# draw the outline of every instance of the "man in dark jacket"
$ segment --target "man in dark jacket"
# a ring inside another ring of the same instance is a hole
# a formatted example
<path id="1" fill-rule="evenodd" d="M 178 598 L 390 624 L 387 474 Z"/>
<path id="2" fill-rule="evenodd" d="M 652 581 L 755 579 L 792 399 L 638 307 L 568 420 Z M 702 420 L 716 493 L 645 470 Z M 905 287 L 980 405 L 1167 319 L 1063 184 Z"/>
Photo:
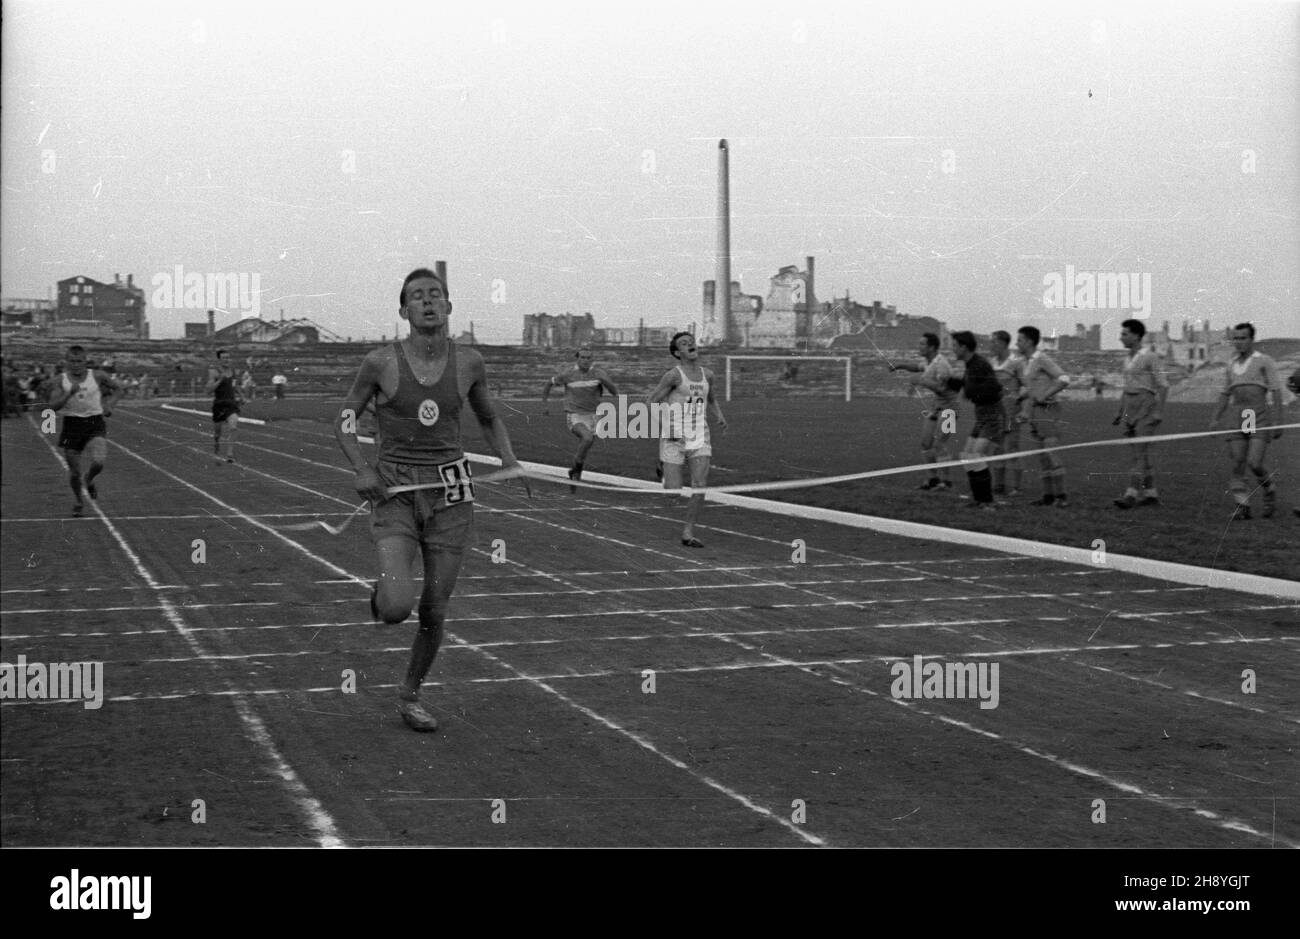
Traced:
<path id="1" fill-rule="evenodd" d="M 990 363 L 975 352 L 977 341 L 970 331 L 958 331 L 951 335 L 956 358 L 965 364 L 965 377 L 948 379 L 948 385 L 953 390 L 962 390 L 975 409 L 974 425 L 961 458 L 971 462 L 967 471 L 972 497 L 970 508 L 993 509 L 992 480 L 988 464 L 980 458 L 1001 440 L 1004 423 L 1001 385 Z"/>

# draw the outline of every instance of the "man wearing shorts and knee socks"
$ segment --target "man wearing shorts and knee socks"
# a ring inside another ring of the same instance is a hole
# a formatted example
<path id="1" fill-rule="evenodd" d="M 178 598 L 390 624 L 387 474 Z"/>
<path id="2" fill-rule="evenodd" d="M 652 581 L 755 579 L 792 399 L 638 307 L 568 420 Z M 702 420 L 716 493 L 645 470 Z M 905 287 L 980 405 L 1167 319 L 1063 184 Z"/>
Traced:
<path id="1" fill-rule="evenodd" d="M 1017 420 L 1019 395 L 1023 385 L 1024 361 L 1011 345 L 1011 337 L 1005 330 L 997 330 L 992 335 L 992 354 L 989 361 L 1002 388 L 1003 422 L 1001 440 L 993 446 L 993 452 L 999 454 L 1018 453 L 1022 447 L 1020 443 L 1022 424 Z M 1022 471 L 1020 459 L 998 461 L 992 464 L 993 495 L 1020 496 Z"/>
<path id="2" fill-rule="evenodd" d="M 1210 430 L 1217 430 L 1225 411 L 1232 406 L 1231 419 L 1241 429 L 1227 439 L 1232 467 L 1229 490 L 1235 503 L 1232 519 L 1242 521 L 1251 519 L 1251 481 L 1263 492 L 1263 518 L 1273 517 L 1276 505 L 1275 475 L 1263 466 L 1269 443 L 1283 434 L 1277 426 L 1282 423 L 1283 386 L 1277 366 L 1270 357 L 1254 349 L 1255 327 L 1247 321 L 1234 327 L 1230 336 L 1237 354 L 1228 363 L 1218 408 L 1210 425 Z M 1273 407 L 1268 408 L 1270 396 Z"/>
<path id="3" fill-rule="evenodd" d="M 951 334 L 956 357 L 965 364 L 965 377 L 949 379 L 949 388 L 954 390 L 962 389 L 975 408 L 974 424 L 961 458 L 970 462 L 967 473 L 971 491 L 970 507 L 990 509 L 994 506 L 992 479 L 988 464 L 980 458 L 991 452 L 1001 439 L 1004 420 L 1002 401 L 1002 387 L 989 362 L 976 353 L 977 341 L 973 333 L 964 330 Z"/>
<path id="4" fill-rule="evenodd" d="M 1154 349 L 1142 347 L 1146 328 L 1140 320 L 1128 319 L 1121 324 L 1121 342 L 1128 351 L 1123 367 L 1124 385 L 1118 412 L 1112 423 L 1124 426 L 1123 435 L 1128 438 L 1151 437 L 1158 432 L 1169 387 L 1162 365 Z M 1150 457 L 1151 444 L 1134 444 L 1128 487 L 1122 497 L 1113 501 L 1116 507 L 1125 510 L 1138 506 L 1150 506 L 1159 504 Z"/>
<path id="5" fill-rule="evenodd" d="M 1036 327 L 1026 326 L 1017 331 L 1017 348 L 1024 360 L 1024 385 L 1020 393 L 1021 398 L 1019 420 L 1027 424 L 1040 449 L 1042 495 L 1032 505 L 1067 507 L 1068 501 L 1065 489 L 1065 468 L 1058 454 L 1049 451 L 1060 444 L 1062 432 L 1062 407 L 1056 396 L 1069 385 L 1069 379 L 1055 362 L 1037 349 L 1042 335 Z"/>
<path id="6" fill-rule="evenodd" d="M 890 371 L 906 371 L 922 373 L 911 383 L 932 392 L 933 398 L 923 416 L 925 422 L 922 431 L 921 448 L 925 463 L 947 462 L 952 456 L 951 449 L 956 433 L 948 428 L 955 427 L 955 409 L 957 394 L 948 386 L 952 375 L 951 366 L 940 352 L 940 340 L 936 334 L 926 332 L 919 341 L 919 352 L 925 361 L 924 365 L 912 363 L 890 364 Z M 933 471 L 926 482 L 916 488 L 925 491 L 940 490 L 951 491 L 952 485 L 948 466 Z"/>

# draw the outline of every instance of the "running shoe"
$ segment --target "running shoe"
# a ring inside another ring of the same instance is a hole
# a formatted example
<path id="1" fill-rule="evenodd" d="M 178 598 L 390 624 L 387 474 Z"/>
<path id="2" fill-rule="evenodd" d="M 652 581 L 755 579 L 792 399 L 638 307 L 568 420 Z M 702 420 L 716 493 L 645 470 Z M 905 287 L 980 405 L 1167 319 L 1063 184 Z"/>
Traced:
<path id="1" fill-rule="evenodd" d="M 682 545 L 693 548 L 701 548 L 705 546 L 700 540 L 692 536 L 693 537 L 683 537 L 681 540 Z"/>
<path id="2" fill-rule="evenodd" d="M 1231 520 L 1237 521 L 1244 520 L 1250 520 L 1252 516 L 1250 508 L 1248 504 L 1239 504 L 1234 511 Z"/>
<path id="3" fill-rule="evenodd" d="M 409 728 L 421 732 L 434 732 L 439 728 L 436 718 L 427 712 L 418 701 L 399 701 L 398 706 L 399 713 Z"/>

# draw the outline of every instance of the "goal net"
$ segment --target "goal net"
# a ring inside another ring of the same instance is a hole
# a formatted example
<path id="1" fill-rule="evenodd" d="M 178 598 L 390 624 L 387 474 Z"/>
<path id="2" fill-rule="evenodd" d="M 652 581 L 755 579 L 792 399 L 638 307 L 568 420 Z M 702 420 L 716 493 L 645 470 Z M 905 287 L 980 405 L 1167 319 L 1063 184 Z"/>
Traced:
<path id="1" fill-rule="evenodd" d="M 725 357 L 725 398 L 729 401 L 734 397 L 842 397 L 846 402 L 852 398 L 852 361 L 851 357 L 786 355 L 730 355 Z"/>

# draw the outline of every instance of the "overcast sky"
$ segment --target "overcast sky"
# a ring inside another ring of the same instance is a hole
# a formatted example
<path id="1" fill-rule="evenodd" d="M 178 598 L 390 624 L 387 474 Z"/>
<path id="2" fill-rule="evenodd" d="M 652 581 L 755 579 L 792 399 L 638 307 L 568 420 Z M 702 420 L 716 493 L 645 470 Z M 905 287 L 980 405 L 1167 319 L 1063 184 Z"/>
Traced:
<path id="1" fill-rule="evenodd" d="M 155 274 L 257 274 L 263 318 L 308 316 L 345 337 L 393 335 L 400 281 L 410 268 L 447 260 L 457 332 L 472 320 L 480 342 L 519 342 L 525 313 L 593 312 L 599 325 L 684 325 L 700 317 L 701 283 L 715 274 L 717 138 L 731 141 L 733 278 L 762 296 L 779 267 L 816 256 L 818 298 L 849 294 L 982 331 L 1034 323 L 1047 330 L 1100 321 L 1110 345 L 1130 310 L 1045 310 L 1043 278 L 1073 269 L 1151 275 L 1151 322 L 1254 320 L 1263 335 L 1300 335 L 1300 109 L 1300 7 L 1294 4 L 782 3 L 457 4 L 8 0 L 4 6 L 0 286 L 5 297 L 45 297 L 59 278 L 133 273 L 152 301 Z M 204 312 L 150 305 L 153 336 L 173 337 Z M 218 326 L 254 311 L 231 304 Z"/>

